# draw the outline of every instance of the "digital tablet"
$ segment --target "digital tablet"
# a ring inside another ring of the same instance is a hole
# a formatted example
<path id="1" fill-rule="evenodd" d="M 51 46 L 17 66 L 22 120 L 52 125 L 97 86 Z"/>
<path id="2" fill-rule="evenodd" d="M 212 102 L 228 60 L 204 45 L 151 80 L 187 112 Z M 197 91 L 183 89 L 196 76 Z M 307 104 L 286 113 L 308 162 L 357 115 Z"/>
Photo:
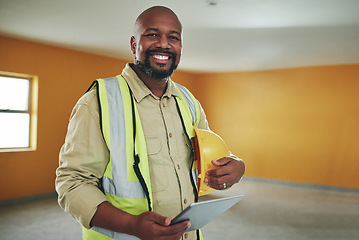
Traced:
<path id="1" fill-rule="evenodd" d="M 244 195 L 235 196 L 210 200 L 199 202 L 194 203 L 189 206 L 185 209 L 178 215 L 172 220 L 171 225 L 187 220 L 191 220 L 191 226 L 185 231 L 187 232 L 199 229 L 201 228 L 218 216 L 220 215 L 230 208 L 239 201 L 244 198 Z"/>

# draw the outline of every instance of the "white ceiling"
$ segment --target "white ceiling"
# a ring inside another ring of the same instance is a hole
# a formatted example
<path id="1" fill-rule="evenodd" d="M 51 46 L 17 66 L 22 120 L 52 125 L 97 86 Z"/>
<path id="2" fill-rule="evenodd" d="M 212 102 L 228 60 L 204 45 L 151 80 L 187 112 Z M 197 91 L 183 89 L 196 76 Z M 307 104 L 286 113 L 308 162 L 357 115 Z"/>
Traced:
<path id="1" fill-rule="evenodd" d="M 100 0 L 0 0 L 0 34 L 13 37 L 127 60 L 132 61 L 133 57 L 130 51 L 129 43 L 134 21 L 138 14 L 148 7 L 155 5 L 168 6 L 177 13 L 183 25 L 183 54 L 179 69 L 200 72 L 260 70 L 304 66 L 359 63 L 359 0 Z"/>

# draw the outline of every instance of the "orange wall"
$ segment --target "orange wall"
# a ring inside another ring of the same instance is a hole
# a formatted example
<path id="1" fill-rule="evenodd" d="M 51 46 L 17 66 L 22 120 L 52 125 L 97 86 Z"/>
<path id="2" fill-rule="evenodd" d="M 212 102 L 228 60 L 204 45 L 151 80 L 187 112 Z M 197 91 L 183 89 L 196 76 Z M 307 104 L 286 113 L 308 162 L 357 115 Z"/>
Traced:
<path id="1" fill-rule="evenodd" d="M 246 161 L 246 176 L 294 182 L 354 188 L 359 188 L 359 65 L 311 67 L 267 71 L 217 74 L 202 74 L 195 80 L 199 90 L 196 95 L 202 102 L 213 130 L 221 135 L 229 145 L 231 150 Z"/>
<path id="2" fill-rule="evenodd" d="M 209 119 L 211 128 L 223 137 L 233 152 L 246 160 L 247 168 L 246 175 L 250 176 L 304 183 L 309 183 L 359 188 L 359 175 L 355 175 L 358 169 L 359 150 L 355 149 L 359 142 L 359 132 L 357 124 L 359 120 L 358 111 L 359 65 L 352 66 L 316 67 L 257 72 L 214 74 L 196 74 L 177 71 L 173 78 L 191 89 L 201 102 L 205 109 Z M 122 71 L 125 61 L 0 36 L 0 70 L 5 71 L 37 75 L 39 79 L 38 132 L 37 150 L 32 152 L 16 152 L 0 153 L 0 200 L 53 192 L 54 188 L 55 170 L 58 164 L 58 153 L 65 137 L 69 116 L 74 105 L 94 79 L 101 77 L 110 77 L 118 74 Z"/>

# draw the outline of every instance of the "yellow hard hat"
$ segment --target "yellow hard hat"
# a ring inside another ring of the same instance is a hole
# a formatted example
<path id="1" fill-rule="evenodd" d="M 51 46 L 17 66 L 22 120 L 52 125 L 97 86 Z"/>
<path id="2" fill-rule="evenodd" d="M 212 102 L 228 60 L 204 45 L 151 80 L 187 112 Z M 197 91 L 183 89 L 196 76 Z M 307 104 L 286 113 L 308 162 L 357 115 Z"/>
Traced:
<path id="1" fill-rule="evenodd" d="M 195 138 L 194 136 L 191 140 L 194 151 L 194 167 L 198 166 L 198 182 L 197 187 L 199 196 L 206 195 L 216 190 L 209 187 L 203 182 L 206 176 L 206 172 L 210 170 L 218 168 L 211 163 L 212 160 L 217 160 L 230 155 L 229 149 L 226 144 L 221 137 L 214 133 L 206 130 L 199 129 L 194 126 Z"/>

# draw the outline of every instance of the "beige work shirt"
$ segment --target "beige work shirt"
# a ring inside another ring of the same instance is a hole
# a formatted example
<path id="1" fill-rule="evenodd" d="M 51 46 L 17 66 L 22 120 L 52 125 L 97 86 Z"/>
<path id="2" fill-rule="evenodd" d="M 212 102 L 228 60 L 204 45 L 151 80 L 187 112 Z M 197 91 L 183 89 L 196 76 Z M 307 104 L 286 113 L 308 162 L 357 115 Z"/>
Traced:
<path id="1" fill-rule="evenodd" d="M 178 92 L 173 81 L 168 79 L 166 91 L 161 98 L 156 97 L 138 77 L 128 63 L 122 73 L 133 93 L 142 124 L 147 146 L 154 211 L 159 214 L 168 217 L 173 218 L 185 208 L 194 202 L 195 198 L 190 178 L 190 172 L 192 157 L 190 143 L 185 134 L 173 96 L 178 96 Z M 90 222 L 99 204 L 108 200 L 98 186 L 109 159 L 109 151 L 102 136 L 99 118 L 99 110 L 96 92 L 92 90 L 80 98 L 73 110 L 71 115 L 65 142 L 61 149 L 59 159 L 60 164 L 57 170 L 56 189 L 59 195 L 59 205 L 76 219 L 86 228 L 90 228 Z M 199 129 L 209 129 L 205 114 L 200 106 L 200 114 Z M 185 234 L 185 239 L 196 239 L 196 233 L 193 231 Z"/>

